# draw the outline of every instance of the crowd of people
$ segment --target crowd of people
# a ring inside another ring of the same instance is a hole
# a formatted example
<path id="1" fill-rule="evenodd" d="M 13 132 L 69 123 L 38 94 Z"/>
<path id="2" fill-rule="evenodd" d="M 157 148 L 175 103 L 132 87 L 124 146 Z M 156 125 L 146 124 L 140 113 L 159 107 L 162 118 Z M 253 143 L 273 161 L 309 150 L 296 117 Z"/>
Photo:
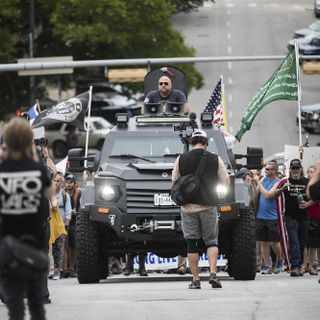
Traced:
<path id="1" fill-rule="evenodd" d="M 278 273 L 286 269 L 292 277 L 303 276 L 306 272 L 313 276 L 318 274 L 320 251 L 320 208 L 319 199 L 311 199 L 307 191 L 309 181 L 319 174 L 315 165 L 309 166 L 305 173 L 302 163 L 299 159 L 292 159 L 290 163 L 288 176 L 279 171 L 278 165 L 276 161 L 269 161 L 265 166 L 262 173 L 258 171 L 248 171 L 243 175 L 243 179 L 248 188 L 251 199 L 250 205 L 255 213 L 256 219 L 257 263 L 257 272 L 264 274 Z"/>
<path id="2" fill-rule="evenodd" d="M 56 168 L 45 146 L 35 147 L 32 130 L 28 121 L 20 116 L 10 120 L 4 128 L 0 151 L 0 183 L 1 237 L 12 236 L 19 238 L 21 234 L 27 234 L 33 238 L 35 247 L 51 256 L 52 270 L 43 273 L 35 272 L 31 279 L 21 281 L 12 276 L 1 276 L 1 297 L 8 307 L 10 319 L 24 319 L 23 297 L 27 295 L 31 316 L 35 319 L 45 319 L 44 303 L 51 303 L 47 283 L 48 279 L 55 281 L 69 277 L 76 277 L 76 216 L 80 208 L 81 190 L 73 174 L 60 172 Z M 262 172 L 255 170 L 245 172 L 243 178 L 250 194 L 250 205 L 256 216 L 257 271 L 264 275 L 273 273 L 278 274 L 286 269 L 292 277 L 301 276 L 307 272 L 313 276 L 318 274 L 320 254 L 320 164 L 308 167 L 305 174 L 302 163 L 298 158 L 290 161 L 289 173 L 287 177 L 278 168 L 276 161 L 269 161 Z M 209 283 L 214 289 L 223 287 L 217 276 L 218 238 L 218 219 L 212 185 L 219 182 L 228 187 L 230 180 L 227 170 L 221 158 L 207 150 L 209 141 L 205 130 L 195 129 L 189 142 L 193 150 L 179 156 L 176 160 L 172 176 L 173 183 L 183 176 L 195 173 L 202 162 L 206 173 L 203 177 L 196 199 L 181 206 L 182 229 L 187 249 L 187 258 L 179 256 L 177 267 L 177 274 L 185 274 L 187 270 L 187 260 L 192 274 L 192 280 L 188 289 L 201 289 L 199 270 L 199 256 L 205 248 L 209 263 Z M 153 103 L 170 97 L 177 102 L 184 103 L 184 111 L 189 112 L 186 97 L 178 90 L 173 90 L 169 76 L 162 76 L 158 82 L 159 89 L 147 95 L 146 102 Z M 127 276 L 134 272 L 134 253 L 129 253 L 124 257 L 110 257 L 106 268 L 110 274 L 122 273 Z M 146 255 L 139 253 L 138 258 L 138 275 L 148 276 L 145 266 Z M 233 147 L 235 141 L 234 137 L 221 127 L 229 150 Z M 288 246 L 285 239 L 288 234 Z"/>

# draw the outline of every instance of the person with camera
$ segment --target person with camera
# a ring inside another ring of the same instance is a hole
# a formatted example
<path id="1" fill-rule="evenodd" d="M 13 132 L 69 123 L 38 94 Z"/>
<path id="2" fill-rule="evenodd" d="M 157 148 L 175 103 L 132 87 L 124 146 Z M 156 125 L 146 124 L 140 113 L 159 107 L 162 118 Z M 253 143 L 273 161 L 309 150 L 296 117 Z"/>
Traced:
<path id="1" fill-rule="evenodd" d="M 28 121 L 20 117 L 15 117 L 8 122 L 5 126 L 3 135 L 7 150 L 7 156 L 0 165 L 0 216 L 1 220 L 0 229 L 1 244 L 9 236 L 20 240 L 27 239 L 37 251 L 42 252 L 42 256 L 46 256 L 46 231 L 44 225 L 48 218 L 49 213 L 48 208 L 48 198 L 54 194 L 54 190 L 47 172 L 45 166 L 39 163 L 33 141 L 33 133 Z M 9 319 L 19 320 L 24 318 L 24 303 L 23 299 L 25 294 L 27 295 L 29 308 L 32 319 L 45 319 L 45 311 L 43 306 L 44 298 L 43 291 L 45 284 L 45 275 L 41 272 L 34 270 L 31 275 L 23 279 L 21 275 L 10 272 L 11 265 L 5 265 L 1 271 L 1 277 L 4 299 L 8 309 Z M 0 259 L 5 260 L 3 256 Z"/>
<path id="2" fill-rule="evenodd" d="M 170 78 L 168 76 L 164 75 L 159 78 L 158 83 L 158 90 L 154 90 L 149 92 L 146 97 L 144 101 L 144 103 L 158 103 L 162 101 L 166 101 L 178 103 L 183 103 L 184 105 L 184 113 L 189 113 L 190 109 L 187 103 L 187 99 L 184 93 L 180 90 L 176 90 L 172 88 L 172 82 Z"/>
<path id="3" fill-rule="evenodd" d="M 218 183 L 228 187 L 230 182 L 230 178 L 222 160 L 219 156 L 206 150 L 208 145 L 208 138 L 206 132 L 199 129 L 195 129 L 189 141 L 193 149 L 186 153 L 182 154 L 176 159 L 172 175 L 172 181 L 175 182 L 180 177 L 196 173 L 201 162 L 202 158 L 206 157 L 204 165 L 203 173 L 200 177 L 200 189 L 195 199 L 181 206 L 181 211 L 182 231 L 187 243 L 187 256 L 193 279 L 188 289 L 201 289 L 199 273 L 199 256 L 203 251 L 204 246 L 208 256 L 210 271 L 209 282 L 213 288 L 221 288 L 222 286 L 216 275 L 216 271 L 218 252 L 218 220 L 216 204 L 217 195 L 215 193 Z"/>

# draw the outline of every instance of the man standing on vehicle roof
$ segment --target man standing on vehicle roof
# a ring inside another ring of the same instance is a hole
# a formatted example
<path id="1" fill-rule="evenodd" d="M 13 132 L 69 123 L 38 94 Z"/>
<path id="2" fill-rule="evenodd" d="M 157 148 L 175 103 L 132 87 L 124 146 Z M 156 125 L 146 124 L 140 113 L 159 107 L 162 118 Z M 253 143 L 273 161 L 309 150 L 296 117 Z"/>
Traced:
<path id="1" fill-rule="evenodd" d="M 176 90 L 172 89 L 172 83 L 171 79 L 167 76 L 164 75 L 159 78 L 158 83 L 158 90 L 150 91 L 147 95 L 144 101 L 144 103 L 158 103 L 162 101 L 177 102 L 185 103 L 184 104 L 184 113 L 189 113 L 190 109 L 187 103 L 187 99 L 184 93 L 180 90 Z"/>
<path id="2" fill-rule="evenodd" d="M 230 178 L 222 160 L 219 156 L 206 150 L 208 145 L 208 138 L 206 132 L 197 128 L 193 133 L 189 141 L 193 148 L 190 152 L 180 155 L 176 160 L 172 174 L 172 181 L 175 182 L 180 176 L 184 176 L 196 172 L 202 157 L 206 156 L 204 173 L 201 177 L 201 182 L 200 191 L 198 197 L 190 203 L 181 206 L 181 217 L 183 234 L 187 244 L 187 254 L 190 268 L 193 276 L 193 279 L 188 289 L 201 289 L 199 273 L 199 253 L 201 255 L 204 243 L 206 249 L 210 268 L 210 273 L 209 282 L 213 288 L 221 288 L 222 286 L 216 275 L 216 270 L 218 251 L 218 220 L 216 204 L 217 197 L 215 195 L 216 187 L 219 183 L 227 187 L 230 182 Z"/>

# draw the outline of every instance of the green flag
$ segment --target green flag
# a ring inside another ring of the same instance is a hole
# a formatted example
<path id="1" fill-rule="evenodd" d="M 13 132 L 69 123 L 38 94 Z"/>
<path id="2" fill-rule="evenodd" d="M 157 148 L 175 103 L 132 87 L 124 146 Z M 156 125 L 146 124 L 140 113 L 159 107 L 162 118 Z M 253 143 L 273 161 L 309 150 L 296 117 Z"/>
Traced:
<path id="1" fill-rule="evenodd" d="M 273 101 L 285 99 L 288 100 L 298 100 L 298 88 L 296 66 L 295 48 L 287 56 L 282 63 L 265 84 L 261 87 L 259 91 L 252 99 L 246 108 L 242 119 L 240 127 L 236 135 L 237 140 L 240 141 L 245 132 L 251 128 L 251 124 L 258 113 L 264 106 Z"/>

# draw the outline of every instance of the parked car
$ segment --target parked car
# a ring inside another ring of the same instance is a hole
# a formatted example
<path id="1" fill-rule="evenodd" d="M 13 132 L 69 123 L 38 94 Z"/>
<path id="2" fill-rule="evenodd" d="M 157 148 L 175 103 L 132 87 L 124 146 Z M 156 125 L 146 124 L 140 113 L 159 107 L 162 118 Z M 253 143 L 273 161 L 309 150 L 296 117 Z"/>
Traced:
<path id="1" fill-rule="evenodd" d="M 320 0 L 315 0 L 314 3 L 314 12 L 316 17 L 319 18 L 320 16 Z"/>
<path id="2" fill-rule="evenodd" d="M 86 131 L 81 131 L 77 128 L 69 125 L 65 123 L 57 123 L 46 127 L 46 137 L 48 141 L 48 147 L 52 149 L 54 157 L 59 158 L 65 157 L 70 147 L 71 148 L 84 147 L 86 139 Z M 85 117 L 85 122 L 89 127 L 89 148 L 95 148 L 100 150 L 102 147 L 106 136 L 109 132 L 113 125 L 105 119 L 101 117 L 90 117 L 89 120 Z"/>
<path id="3" fill-rule="evenodd" d="M 92 98 L 92 107 L 91 111 L 92 115 L 96 116 L 100 116 L 106 119 L 111 123 L 115 123 L 115 115 L 118 113 L 128 113 L 130 117 L 141 114 L 141 103 L 132 98 L 128 98 L 127 96 L 116 93 L 110 92 L 100 92 L 98 93 L 93 93 Z"/>
<path id="4" fill-rule="evenodd" d="M 305 28 L 297 30 L 294 33 L 295 38 L 298 38 L 306 36 L 310 34 L 311 34 L 315 33 L 320 32 L 320 21 L 317 20 L 308 26 L 308 28 Z"/>
<path id="5" fill-rule="evenodd" d="M 91 108 L 92 108 L 91 114 L 95 116 L 100 116 L 104 118 L 110 122 L 114 124 L 115 122 L 115 115 L 118 113 L 128 113 L 130 117 L 141 114 L 141 107 L 142 101 L 135 98 L 135 97 L 139 97 L 141 99 L 141 94 L 134 95 L 130 89 L 124 85 L 116 84 L 112 84 L 107 82 L 100 79 L 92 78 L 85 78 L 77 81 L 76 86 L 76 93 L 79 94 L 89 89 L 89 85 L 93 87 L 92 102 Z"/>
<path id="6" fill-rule="evenodd" d="M 302 43 L 298 45 L 299 53 L 301 55 L 320 55 L 320 35 L 316 35 L 312 40 L 310 43 Z"/>
<path id="7" fill-rule="evenodd" d="M 301 106 L 301 123 L 302 127 L 305 131 L 309 133 L 313 133 L 317 131 L 320 131 L 320 103 L 316 103 L 318 104 L 314 104 L 303 106 Z M 299 125 L 298 118 L 299 114 L 297 114 L 297 117 L 296 121 L 297 125 Z"/>
<path id="8" fill-rule="evenodd" d="M 318 40 L 319 42 L 320 37 L 320 33 L 313 33 L 306 36 L 295 39 L 290 39 L 287 46 L 288 50 L 292 50 L 294 47 L 295 40 L 296 41 L 298 45 L 299 49 L 300 47 L 300 45 L 310 45 L 314 40 L 316 44 Z"/>

